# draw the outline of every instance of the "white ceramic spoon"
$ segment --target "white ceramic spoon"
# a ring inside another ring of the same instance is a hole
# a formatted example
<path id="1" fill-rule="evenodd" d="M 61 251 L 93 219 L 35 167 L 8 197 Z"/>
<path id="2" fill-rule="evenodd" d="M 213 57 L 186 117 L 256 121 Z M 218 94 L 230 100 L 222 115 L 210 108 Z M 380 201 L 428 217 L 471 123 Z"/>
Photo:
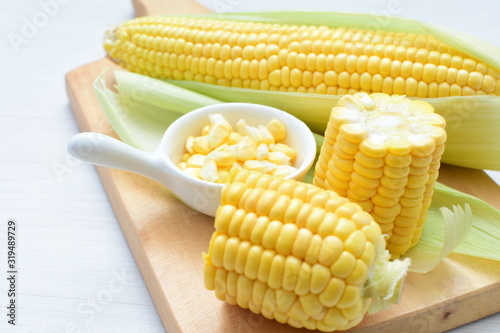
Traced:
<path id="1" fill-rule="evenodd" d="M 171 124 L 165 133 L 156 151 L 152 152 L 145 152 L 132 147 L 120 141 L 105 135 L 97 133 L 81 133 L 74 136 L 70 139 L 67 149 L 70 154 L 79 159 L 96 165 L 126 170 L 149 177 L 165 186 L 180 200 L 192 208 L 206 215 L 214 216 L 220 203 L 220 193 L 223 185 L 209 182 L 189 176 L 177 167 L 185 151 L 185 141 L 190 136 L 199 136 L 204 126 L 209 123 L 208 115 L 212 113 L 221 113 L 234 127 L 238 120 L 243 119 L 250 125 L 256 126 L 260 124 L 264 125 L 274 118 L 281 120 L 287 129 L 287 136 L 282 142 L 294 148 L 298 153 L 293 163 L 298 170 L 287 178 L 300 180 L 304 177 L 314 161 L 316 150 L 316 145 L 313 134 L 303 122 L 288 113 L 274 108 L 261 105 L 246 103 L 225 103 L 204 107 L 188 113 L 184 115 Z"/>

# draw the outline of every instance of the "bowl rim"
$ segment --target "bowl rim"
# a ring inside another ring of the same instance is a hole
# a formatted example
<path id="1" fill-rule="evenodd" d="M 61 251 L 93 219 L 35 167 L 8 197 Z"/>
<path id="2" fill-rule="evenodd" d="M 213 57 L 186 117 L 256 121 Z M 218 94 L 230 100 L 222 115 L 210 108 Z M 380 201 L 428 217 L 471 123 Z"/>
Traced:
<path id="1" fill-rule="evenodd" d="M 172 170 L 175 176 L 187 182 L 200 186 L 212 186 L 222 188 L 225 184 L 215 183 L 193 177 L 180 170 L 173 161 L 171 156 L 167 153 L 169 150 L 167 146 L 171 145 L 171 138 L 175 132 L 179 131 L 178 126 L 184 126 L 201 117 L 207 116 L 205 123 L 208 123 L 208 115 L 212 113 L 226 113 L 232 110 L 237 109 L 241 112 L 253 111 L 247 109 L 252 109 L 257 112 L 269 116 L 269 111 L 281 120 L 286 119 L 285 128 L 286 126 L 288 131 L 289 122 L 293 123 L 293 127 L 301 132 L 301 140 L 306 141 L 305 145 L 311 145 L 311 148 L 303 152 L 304 159 L 295 172 L 283 179 L 294 179 L 302 174 L 306 174 L 313 165 L 316 155 L 316 142 L 313 133 L 304 122 L 291 114 L 274 107 L 254 103 L 232 102 L 229 103 L 221 103 L 205 106 L 191 111 L 181 116 L 170 125 L 165 132 L 159 144 L 157 153 L 166 165 L 168 169 Z M 242 118 L 248 121 L 245 117 L 240 117 Z"/>

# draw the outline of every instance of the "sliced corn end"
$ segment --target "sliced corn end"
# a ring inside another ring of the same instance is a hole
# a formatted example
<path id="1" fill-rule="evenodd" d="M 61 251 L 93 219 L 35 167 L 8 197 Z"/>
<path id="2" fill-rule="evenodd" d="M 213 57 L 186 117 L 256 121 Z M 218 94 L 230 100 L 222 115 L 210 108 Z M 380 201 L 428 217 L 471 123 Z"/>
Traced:
<path id="1" fill-rule="evenodd" d="M 359 203 L 379 224 L 383 233 L 388 236 L 387 247 L 393 257 L 398 257 L 417 244 L 421 234 L 437 177 L 446 138 L 445 121 L 440 115 L 434 113 L 431 105 L 422 101 L 413 101 L 398 95 L 356 93 L 342 97 L 337 106 L 333 108 L 325 134 L 325 140 L 315 170 L 314 183 L 320 187 L 334 191 L 354 202 Z"/>
<path id="2" fill-rule="evenodd" d="M 267 90 L 337 95 L 364 91 L 404 95 L 423 98 L 500 94 L 500 72 L 489 65 L 452 47 L 430 35 L 387 31 L 368 31 L 364 29 L 339 27 L 333 28 L 323 26 L 234 21 L 230 19 L 194 18 L 178 16 L 154 16 L 133 19 L 108 32 L 104 45 L 105 50 L 112 59 L 128 70 L 162 79 L 188 80 L 222 86 Z"/>
<path id="3" fill-rule="evenodd" d="M 357 325 L 368 311 L 375 312 L 385 308 L 391 303 L 398 303 L 409 260 L 390 262 L 380 228 L 370 215 L 353 203 L 331 191 L 326 191 L 312 185 L 245 170 L 232 174 L 231 181 L 221 192 L 221 204 L 215 219 L 215 231 L 212 237 L 207 254 L 202 255 L 205 262 L 204 279 L 206 288 L 214 291 L 217 298 L 261 314 L 267 318 L 299 328 L 303 327 L 325 331 L 344 330 Z"/>

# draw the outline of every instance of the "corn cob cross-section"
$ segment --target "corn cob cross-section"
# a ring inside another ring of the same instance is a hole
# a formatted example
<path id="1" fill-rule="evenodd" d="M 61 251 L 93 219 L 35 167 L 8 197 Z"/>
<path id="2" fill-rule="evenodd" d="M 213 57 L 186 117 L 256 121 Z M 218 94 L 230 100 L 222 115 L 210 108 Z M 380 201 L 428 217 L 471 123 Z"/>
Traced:
<path id="1" fill-rule="evenodd" d="M 362 211 L 361 207 L 339 196 L 335 192 L 323 190 L 313 185 L 248 171 L 239 171 L 231 182 L 222 190 L 221 201 L 215 220 L 215 231 L 212 237 L 208 254 L 204 254 L 205 265 L 204 278 L 207 289 L 214 290 L 217 298 L 261 314 L 267 318 L 296 327 L 303 327 L 325 331 L 345 330 L 359 323 L 368 310 L 375 312 L 398 300 L 409 262 L 397 260 L 391 262 L 379 227 L 368 213 Z"/>
<path id="2" fill-rule="evenodd" d="M 394 257 L 401 255 L 418 243 L 426 218 L 438 172 L 446 138 L 445 121 L 440 115 L 434 113 L 431 105 L 422 101 L 412 101 L 401 96 L 394 95 L 358 93 L 344 96 L 332 111 L 325 135 L 325 140 L 315 170 L 314 182 L 317 186 L 334 191 L 346 198 L 361 205 L 365 211 L 370 213 L 385 234 L 389 235 L 387 247 Z"/>
<path id="3" fill-rule="evenodd" d="M 398 32 L 376 31 L 351 28 L 332 28 L 324 26 L 280 24 L 182 17 L 155 16 L 137 18 L 124 23 L 107 34 L 104 47 L 112 59 L 128 70 L 157 78 L 195 81 L 231 87 L 336 95 L 359 92 L 379 92 L 425 98 L 436 97 L 500 94 L 500 71 L 449 46 L 432 36 Z"/>

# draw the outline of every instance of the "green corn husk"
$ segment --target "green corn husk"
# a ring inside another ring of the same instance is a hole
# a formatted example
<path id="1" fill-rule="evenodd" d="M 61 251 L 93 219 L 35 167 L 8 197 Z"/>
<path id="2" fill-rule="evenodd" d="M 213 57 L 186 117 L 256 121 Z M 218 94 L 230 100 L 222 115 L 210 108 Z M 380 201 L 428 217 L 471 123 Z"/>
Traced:
<path id="1" fill-rule="evenodd" d="M 104 78 L 106 70 L 96 78 L 93 87 L 98 99 L 105 113 L 113 128 L 124 142 L 141 150 L 152 151 L 156 148 L 166 129 L 170 124 L 183 114 L 200 107 L 213 104 L 221 103 L 221 101 L 163 82 L 142 75 L 120 71 L 115 71 L 115 77 L 119 94 L 113 92 L 105 86 Z"/>
<path id="2" fill-rule="evenodd" d="M 459 97 L 426 98 L 425 100 L 434 106 L 435 110 L 447 120 L 448 141 L 441 161 L 445 163 L 472 168 L 500 170 L 500 100 L 500 96 L 469 96 Z M 322 25 L 334 28 L 342 27 L 410 33 L 430 35 L 477 60 L 500 70 L 500 48 L 476 37 L 450 29 L 415 20 L 392 17 L 389 21 L 385 17 L 369 14 L 303 11 L 273 12 L 217 13 L 193 15 L 175 15 L 182 16 L 214 19 L 304 25 Z M 225 87 L 190 81 L 168 80 L 171 83 L 225 102 L 239 102 L 243 101 L 267 105 L 283 109 L 304 121 L 316 133 L 323 135 L 331 108 L 335 105 L 341 96 L 279 92 Z"/>
<path id="3" fill-rule="evenodd" d="M 434 106 L 436 113 L 441 114 L 447 121 L 446 129 L 448 136 L 445 151 L 441 159 L 444 163 L 472 168 L 495 170 L 500 170 L 500 121 L 500 97 L 486 96 L 475 96 L 467 97 L 462 96 L 458 97 L 428 98 L 424 100 Z M 253 103 L 262 104 L 282 109 L 304 121 L 315 133 L 323 134 L 332 108 L 336 105 L 341 96 L 333 96 L 314 94 L 279 92 L 217 86 L 193 81 L 168 80 L 169 83 L 227 102 L 243 101 Z"/>
<path id="4" fill-rule="evenodd" d="M 117 94 L 105 86 L 103 72 L 93 84 L 99 101 L 112 126 L 123 141 L 137 148 L 147 151 L 153 151 L 159 143 L 167 127 L 179 116 L 196 108 L 221 102 L 192 91 L 180 88 L 159 80 L 128 72 L 115 71 Z M 434 268 L 450 251 L 500 261 L 500 212 L 488 204 L 476 198 L 438 183 L 435 188 L 433 199 L 420 243 L 408 252 L 407 256 L 413 260 L 409 271 L 420 272 L 427 272 Z M 324 137 L 316 135 L 317 146 L 321 146 Z"/>

